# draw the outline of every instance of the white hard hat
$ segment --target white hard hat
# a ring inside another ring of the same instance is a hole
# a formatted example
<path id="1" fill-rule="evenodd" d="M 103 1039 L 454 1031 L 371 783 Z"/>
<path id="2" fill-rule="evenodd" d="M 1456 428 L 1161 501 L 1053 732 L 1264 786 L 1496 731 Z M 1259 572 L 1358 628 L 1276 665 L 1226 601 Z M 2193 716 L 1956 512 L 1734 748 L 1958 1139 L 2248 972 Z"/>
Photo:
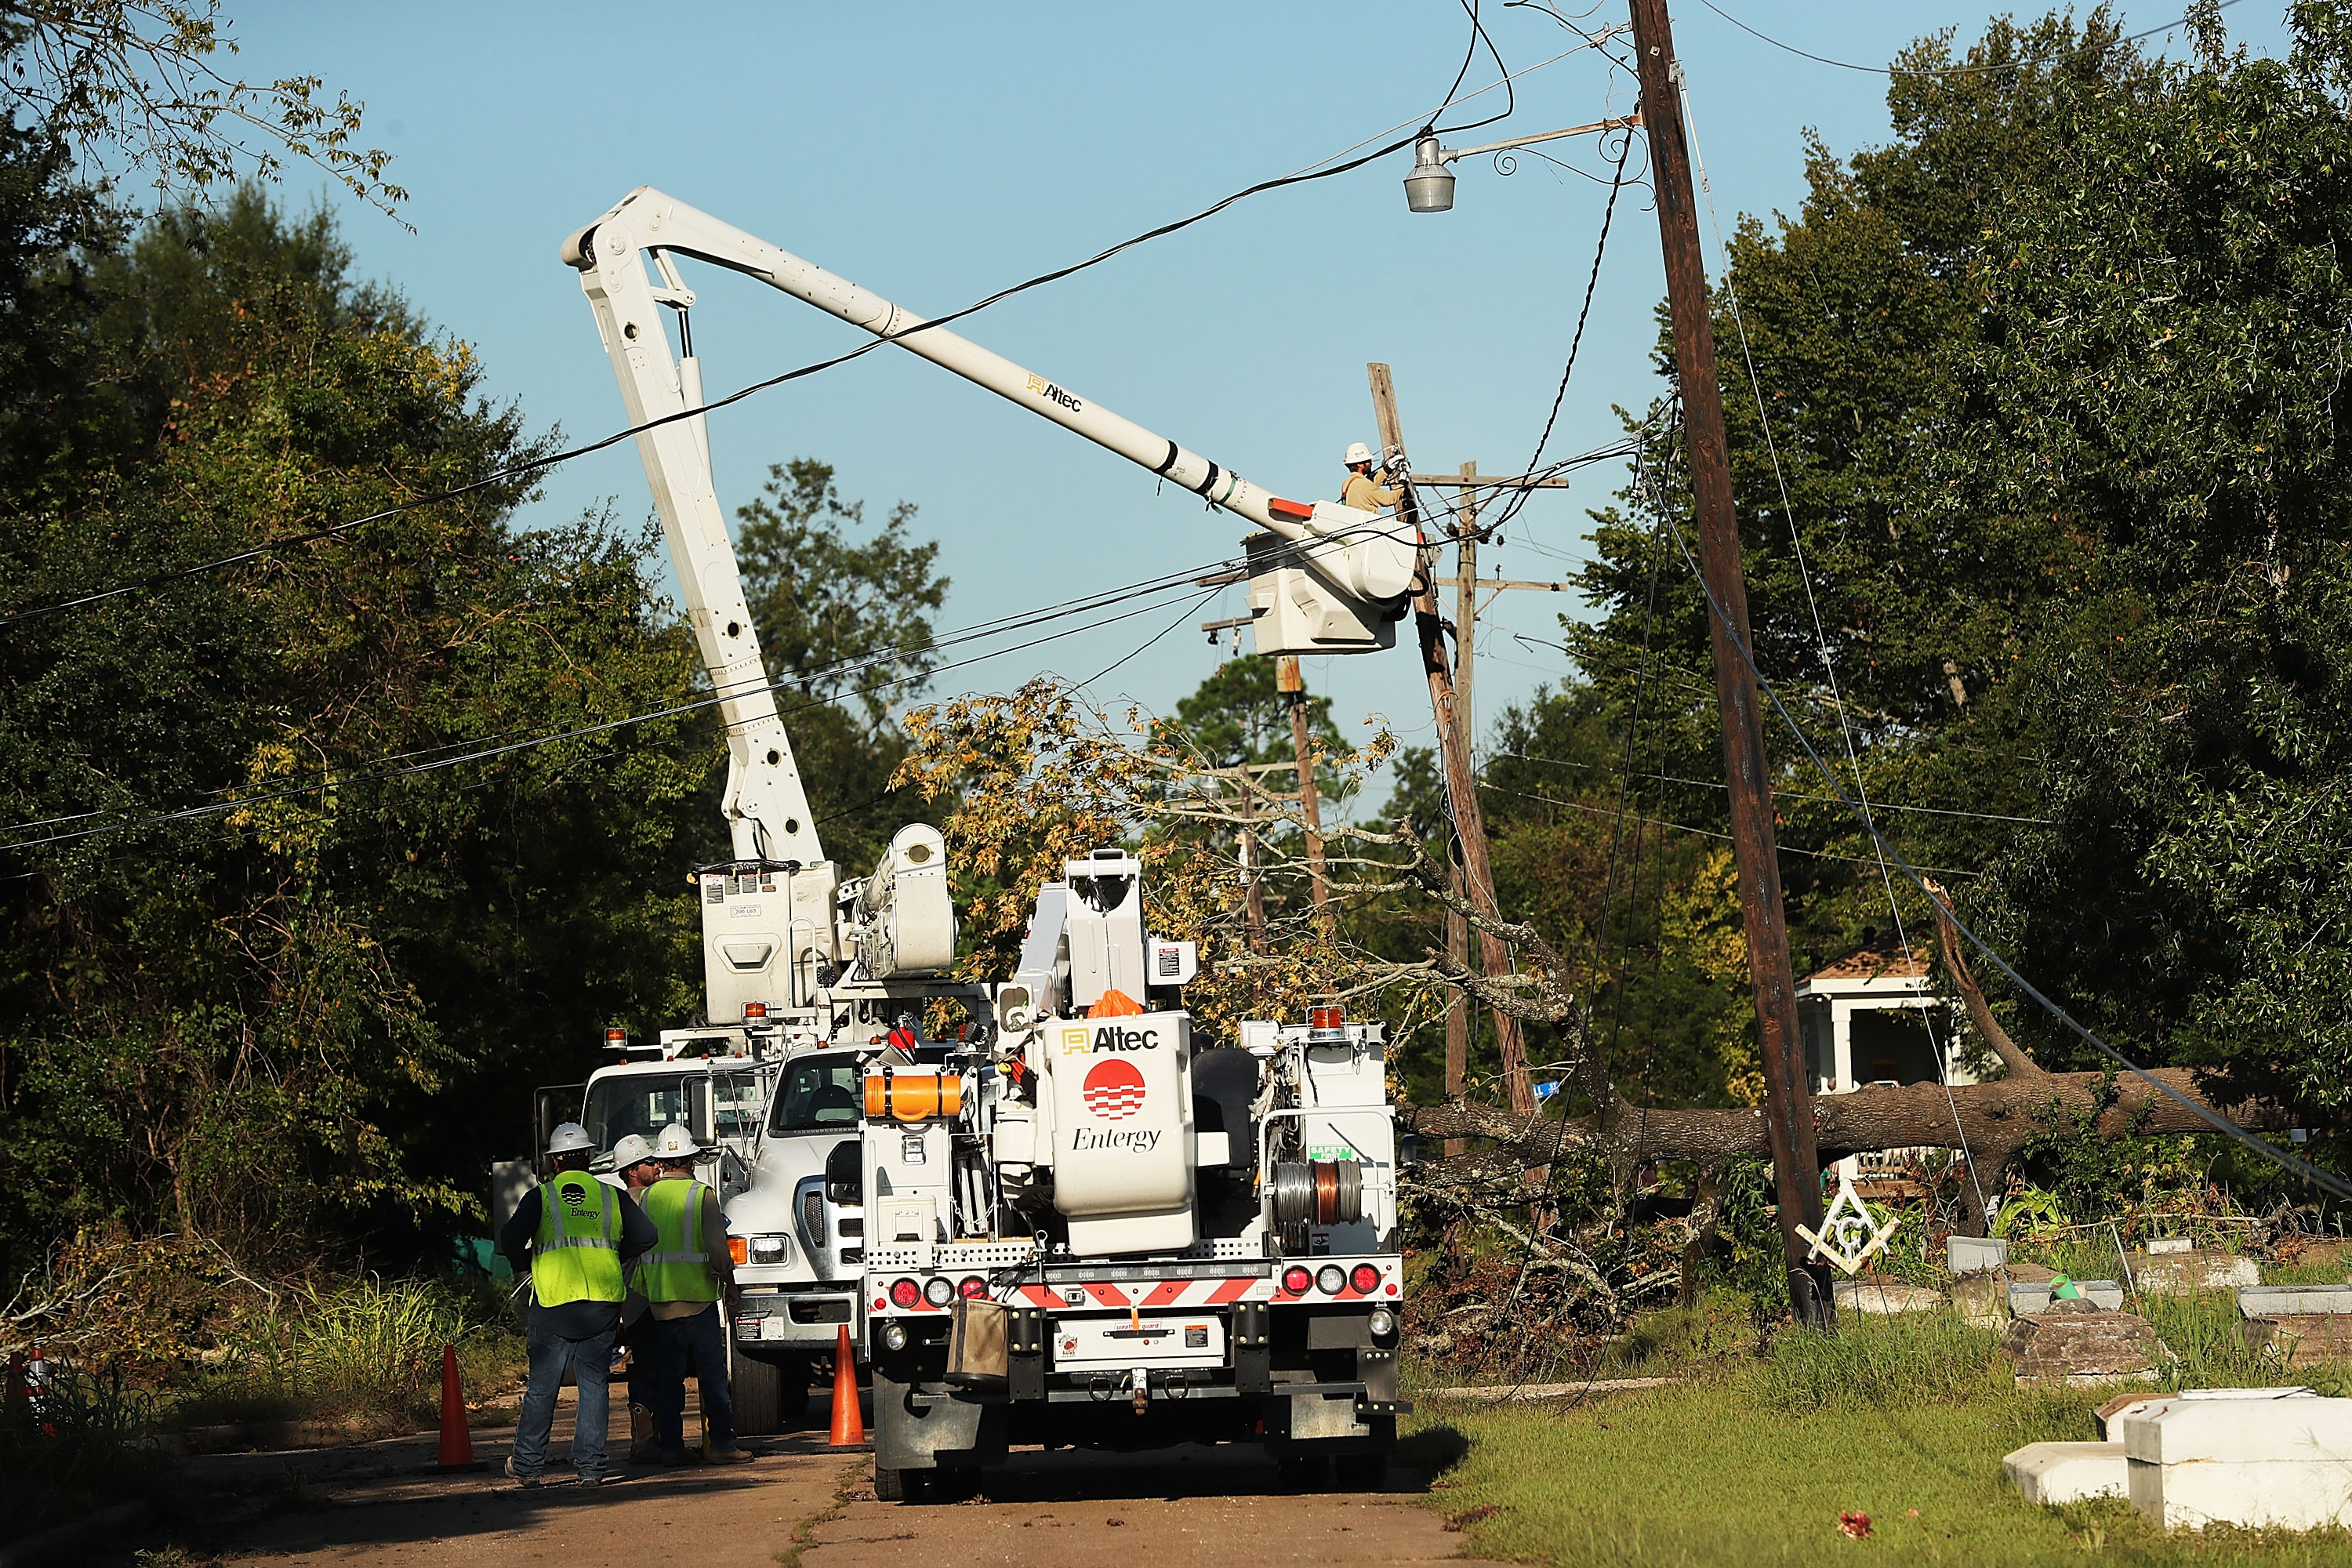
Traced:
<path id="1" fill-rule="evenodd" d="M 698 1155 L 699 1150 L 688 1130 L 681 1123 L 672 1122 L 662 1129 L 652 1146 L 652 1157 L 664 1160 L 689 1158 Z"/>
<path id="2" fill-rule="evenodd" d="M 577 1122 L 568 1121 L 556 1125 L 551 1131 L 547 1147 L 547 1153 L 559 1154 L 576 1152 L 593 1148 L 593 1142 L 583 1126 Z"/>
<path id="3" fill-rule="evenodd" d="M 1348 447 L 1343 461 L 1344 466 L 1352 467 L 1360 463 L 1369 463 L 1374 461 L 1374 455 L 1366 444 L 1360 441 L 1351 444 Z"/>
<path id="4" fill-rule="evenodd" d="M 614 1170 L 621 1171 L 655 1157 L 652 1144 L 643 1135 L 632 1133 L 625 1136 L 615 1143 L 613 1152 L 613 1165 Z"/>

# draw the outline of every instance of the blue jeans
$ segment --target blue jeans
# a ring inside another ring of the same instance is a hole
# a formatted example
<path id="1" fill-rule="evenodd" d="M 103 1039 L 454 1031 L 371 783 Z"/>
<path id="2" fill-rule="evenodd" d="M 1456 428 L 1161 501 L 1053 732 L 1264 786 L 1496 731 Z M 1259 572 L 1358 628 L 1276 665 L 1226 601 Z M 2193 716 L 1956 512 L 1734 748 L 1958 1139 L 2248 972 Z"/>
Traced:
<path id="1" fill-rule="evenodd" d="M 649 1352 L 651 1386 L 646 1402 L 654 1414 L 657 1441 L 667 1454 L 684 1452 L 685 1379 L 690 1368 L 697 1378 L 712 1449 L 723 1451 L 735 1447 L 731 1405 L 727 1380 L 727 1344 L 719 1310 L 715 1304 L 690 1317 L 658 1321 L 648 1315 L 636 1325 L 641 1342 Z"/>
<path id="2" fill-rule="evenodd" d="M 568 1340 L 535 1326 L 528 1331 L 529 1379 L 519 1415 L 512 1452 L 514 1468 L 523 1478 L 537 1478 L 543 1470 L 555 1404 L 565 1370 L 573 1372 L 578 1394 L 572 1462 L 583 1481 L 598 1479 L 604 1472 L 609 1406 L 608 1377 L 616 1331 L 611 1329 L 586 1340 Z"/>

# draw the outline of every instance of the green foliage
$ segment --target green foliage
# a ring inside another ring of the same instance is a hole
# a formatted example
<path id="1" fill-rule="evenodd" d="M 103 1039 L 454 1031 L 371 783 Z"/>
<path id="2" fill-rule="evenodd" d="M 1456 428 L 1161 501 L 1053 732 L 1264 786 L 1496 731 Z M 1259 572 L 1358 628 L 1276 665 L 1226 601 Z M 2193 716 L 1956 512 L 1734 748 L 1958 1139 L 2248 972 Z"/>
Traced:
<path id="1" fill-rule="evenodd" d="M 1777 1221 L 1772 1182 L 1765 1162 L 1751 1156 L 1739 1156 L 1726 1163 L 1721 1175 L 1718 1239 L 1724 1255 L 1723 1272 L 1727 1282 L 1751 1299 L 1760 1318 L 1775 1319 L 1787 1313 L 1790 1304 L 1784 1242 Z"/>
<path id="2" fill-rule="evenodd" d="M 171 1479 L 171 1468 L 155 1451 L 151 1436 L 155 1401 L 113 1368 L 95 1372 L 79 1366 L 58 1366 L 52 1372 L 49 1391 L 37 1408 L 12 1398 L 0 1417 L 0 1540 L 15 1540 L 158 1489 Z"/>
<path id="3" fill-rule="evenodd" d="M 643 1027 L 691 1008 L 692 905 L 676 874 L 713 828 L 698 803 L 712 757 L 707 717 L 667 720 L 418 775 L 381 777 L 388 769 L 681 702 L 695 687 L 692 649 L 643 572 L 646 544 L 596 518 L 528 534 L 507 521 L 528 486 L 504 481 L 324 542 L 14 628 L 0 651 L 0 809 L 17 824 L 0 894 L 0 1122 L 18 1156 L 19 1200 L 0 1228 L 13 1274 L 51 1237 L 86 1225 L 233 1238 L 245 1257 L 299 1254 L 322 1235 L 464 1224 L 485 1156 L 516 1142 L 528 1085 L 578 1076 L 579 1045 L 614 1017 Z M 121 244 L 39 147 L 18 142 L 5 166 L 51 216 L 17 234 L 31 260 L 9 278 L 0 405 L 47 454 L 0 466 L 0 574 L 5 608 L 39 605 L 481 479 L 535 449 L 514 410 L 484 404 L 470 349 L 431 331 L 389 290 L 358 284 L 327 216 L 290 219 L 250 191 L 215 209 L 173 209 Z"/>
<path id="4" fill-rule="evenodd" d="M 938 542 L 913 542 L 908 531 L 917 509 L 899 501 L 880 527 L 863 539 L 865 502 L 841 500 L 831 466 L 805 457 L 772 466 L 761 496 L 739 510 L 738 563 L 771 676 L 785 685 L 779 700 L 828 855 L 850 876 L 868 870 L 898 827 L 919 815 L 917 795 L 893 786 L 893 774 L 908 750 L 893 715 L 924 690 L 940 659 L 931 615 L 942 606 L 950 582 L 936 573 Z"/>

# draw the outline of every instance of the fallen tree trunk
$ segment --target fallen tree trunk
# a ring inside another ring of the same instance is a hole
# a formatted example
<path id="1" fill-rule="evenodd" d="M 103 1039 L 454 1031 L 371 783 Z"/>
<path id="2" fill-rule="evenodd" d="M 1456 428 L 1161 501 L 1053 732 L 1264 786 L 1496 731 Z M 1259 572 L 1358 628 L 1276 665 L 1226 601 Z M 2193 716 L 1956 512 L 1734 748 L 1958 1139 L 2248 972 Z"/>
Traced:
<path id="1" fill-rule="evenodd" d="M 2110 1080 L 2103 1074 L 2033 1072 L 1990 1083 L 1951 1087 L 1923 1083 L 1815 1097 L 1812 1107 L 1816 1141 L 1823 1161 L 1855 1153 L 1911 1147 L 1967 1148 L 1986 1194 L 1997 1194 L 2009 1167 L 2030 1141 L 2048 1129 L 2053 1105 L 2074 1125 L 2095 1114 L 2089 1130 L 2101 1138 L 2211 1131 L 2202 1117 L 2132 1074 Z M 1601 1116 L 1566 1121 L 1465 1103 L 1438 1107 L 1399 1106 L 1399 1126 L 1427 1138 L 1483 1137 L 1501 1146 L 1436 1168 L 1439 1182 L 1460 1181 L 1515 1162 L 1531 1169 L 1565 1156 L 1598 1155 L 1620 1172 L 1645 1160 L 1689 1160 L 1709 1170 L 1738 1155 L 1769 1158 L 1769 1140 L 1762 1110 L 1671 1110 L 1638 1107 L 1618 1100 Z M 2262 1094 L 2232 1094 L 2218 1076 L 2196 1069 L 2161 1068 L 2152 1075 L 2188 1098 L 2248 1131 L 2282 1131 L 2298 1121 L 2289 1106 Z M 1980 1228 L 1984 1218 L 1970 1191 L 1970 1217 Z"/>

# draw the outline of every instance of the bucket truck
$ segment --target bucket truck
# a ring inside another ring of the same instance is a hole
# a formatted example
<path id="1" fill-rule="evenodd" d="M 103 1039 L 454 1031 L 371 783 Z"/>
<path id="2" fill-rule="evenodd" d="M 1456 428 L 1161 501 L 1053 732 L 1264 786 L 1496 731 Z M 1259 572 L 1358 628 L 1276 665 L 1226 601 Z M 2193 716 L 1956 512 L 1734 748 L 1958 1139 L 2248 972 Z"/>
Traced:
<path id="1" fill-rule="evenodd" d="M 870 879 L 841 884 L 823 855 L 753 632 L 713 480 L 681 258 L 746 274 L 955 373 L 1248 521 L 1253 626 L 1260 653 L 1353 652 L 1390 647 L 1420 568 L 1419 540 L 1399 523 L 1328 501 L 1295 502 L 835 275 L 644 186 L 565 241 L 615 373 L 730 741 L 726 811 L 736 858 L 699 871 L 709 1020 L 743 1029 L 751 1056 L 776 1063 L 745 1182 L 725 1207 L 740 1265 L 730 1309 L 740 1426 L 798 1404 L 812 1355 L 845 1322 L 875 1378 L 877 1492 L 891 1500 L 945 1494 L 1014 1441 L 1146 1447 L 1194 1438 L 1263 1441 L 1295 1467 L 1337 1457 L 1369 1476 L 1394 1440 L 1399 1298 L 1394 1130 L 1381 1029 L 1320 1008 L 1305 1024 L 1244 1023 L 1234 1041 L 1196 1040 L 1180 994 L 1197 964 L 1192 946 L 1146 933 L 1140 863 L 1118 848 L 1075 861 L 1040 894 L 1016 975 L 983 987 L 946 979 L 956 944 L 942 839 L 929 826 L 903 828 Z M 925 1038 L 923 1005 L 951 997 L 979 1021 L 959 1039 Z M 659 312 L 677 314 L 675 355 Z"/>

